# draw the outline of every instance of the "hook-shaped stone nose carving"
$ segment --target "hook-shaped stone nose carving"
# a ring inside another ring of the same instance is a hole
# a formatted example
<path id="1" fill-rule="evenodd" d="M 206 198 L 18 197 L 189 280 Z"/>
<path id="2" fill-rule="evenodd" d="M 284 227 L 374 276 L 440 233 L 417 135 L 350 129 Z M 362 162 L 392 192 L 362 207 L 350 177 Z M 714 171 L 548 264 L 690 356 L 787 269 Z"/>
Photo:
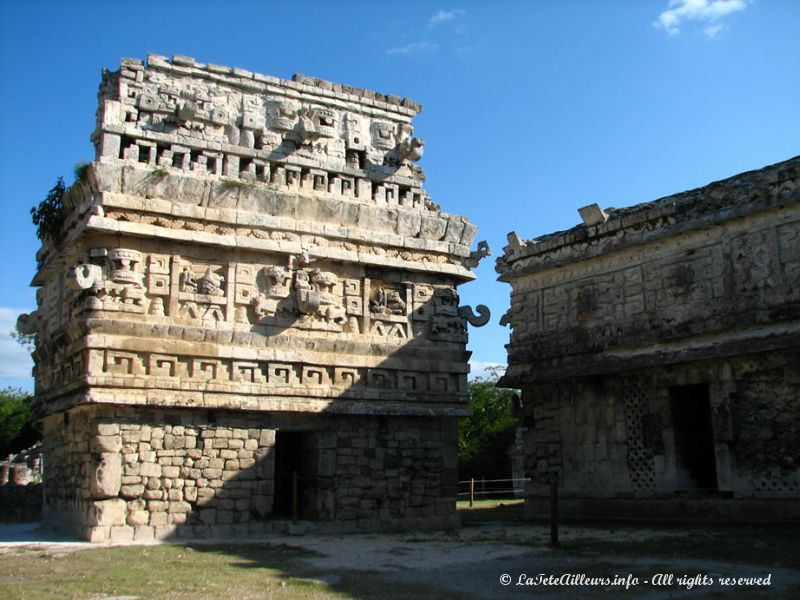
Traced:
<path id="1" fill-rule="evenodd" d="M 491 255 L 491 251 L 487 241 L 480 241 L 477 246 L 477 250 L 472 251 L 468 257 L 464 259 L 464 265 L 470 269 L 476 268 L 484 257 Z"/>
<path id="2" fill-rule="evenodd" d="M 486 325 L 489 321 L 491 316 L 490 309 L 485 305 L 480 304 L 476 307 L 478 315 L 475 314 L 471 306 L 460 306 L 458 309 L 459 316 L 466 319 L 473 327 L 480 327 Z"/>
<path id="3" fill-rule="evenodd" d="M 409 139 L 402 140 L 398 146 L 398 155 L 402 161 L 406 161 L 415 162 L 420 160 L 423 156 L 425 143 L 423 139 L 419 138 L 409 138 Z"/>
<path id="4" fill-rule="evenodd" d="M 94 285 L 100 283 L 103 278 L 103 271 L 101 267 L 97 265 L 84 263 L 76 266 L 68 270 L 66 274 L 66 278 L 69 286 L 76 290 L 85 290 L 90 288 Z"/>

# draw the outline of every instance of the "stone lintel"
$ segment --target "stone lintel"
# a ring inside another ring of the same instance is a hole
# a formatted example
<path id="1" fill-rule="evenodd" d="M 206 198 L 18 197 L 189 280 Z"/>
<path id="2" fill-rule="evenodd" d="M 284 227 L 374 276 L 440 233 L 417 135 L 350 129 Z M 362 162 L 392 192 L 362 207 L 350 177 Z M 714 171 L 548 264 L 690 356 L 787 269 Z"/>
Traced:
<path id="1" fill-rule="evenodd" d="M 671 365 L 686 364 L 699 361 L 792 349 L 800 346 L 800 324 L 790 324 L 785 326 L 765 328 L 761 331 L 752 335 L 716 336 L 702 340 L 683 340 L 669 344 L 650 345 L 627 349 L 621 348 L 609 349 L 601 353 L 587 353 L 561 357 L 543 357 L 531 358 L 511 348 L 509 355 L 509 368 L 498 384 L 503 387 L 519 388 L 527 383 L 563 380 L 578 377 L 617 374 L 629 371 Z"/>
<path id="2" fill-rule="evenodd" d="M 93 387 L 89 391 L 81 390 L 58 397 L 58 401 L 49 403 L 46 412 L 37 412 L 38 418 L 80 407 L 95 405 L 138 407 L 153 409 L 177 409 L 191 411 L 240 411 L 246 414 L 294 413 L 299 414 L 328 414 L 374 416 L 460 417 L 470 416 L 471 410 L 463 403 L 456 403 L 443 398 L 438 403 L 434 397 L 430 402 L 403 401 L 380 399 L 343 399 L 333 400 L 274 395 L 239 398 L 234 394 L 174 392 L 168 401 L 160 398 L 156 399 L 145 390 L 120 389 Z"/>

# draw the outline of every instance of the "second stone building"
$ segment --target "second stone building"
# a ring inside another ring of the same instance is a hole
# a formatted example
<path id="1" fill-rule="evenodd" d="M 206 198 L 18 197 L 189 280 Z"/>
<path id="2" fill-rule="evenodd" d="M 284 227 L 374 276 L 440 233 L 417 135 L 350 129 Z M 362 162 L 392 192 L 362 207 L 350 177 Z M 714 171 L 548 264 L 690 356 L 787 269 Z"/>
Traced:
<path id="1" fill-rule="evenodd" d="M 508 351 L 509 367 L 500 385 L 522 389 L 525 469 L 531 479 L 525 506 L 530 517 L 548 514 L 551 482 L 558 483 L 561 514 L 586 517 L 800 518 L 800 166 L 800 159 L 794 159 L 646 204 L 605 212 L 596 204 L 580 210 L 584 222 L 570 230 L 524 241 L 514 233 L 497 264 L 500 279 L 512 285 L 510 310 L 503 320 L 513 328 Z"/>

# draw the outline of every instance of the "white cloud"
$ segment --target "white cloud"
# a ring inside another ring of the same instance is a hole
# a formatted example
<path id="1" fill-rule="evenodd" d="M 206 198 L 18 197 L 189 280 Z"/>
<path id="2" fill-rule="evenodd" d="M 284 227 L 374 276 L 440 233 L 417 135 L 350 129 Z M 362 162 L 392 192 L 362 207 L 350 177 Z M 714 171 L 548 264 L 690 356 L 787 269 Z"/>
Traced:
<path id="1" fill-rule="evenodd" d="M 413 54 L 429 52 L 435 52 L 438 48 L 438 44 L 425 41 L 420 42 L 413 42 L 400 47 L 389 49 L 386 53 L 390 55 L 396 55 L 405 56 Z"/>
<path id="2" fill-rule="evenodd" d="M 717 24 L 710 25 L 703 30 L 704 34 L 710 39 L 715 38 L 718 33 L 726 26 L 720 23 L 715 23 Z"/>
<path id="3" fill-rule="evenodd" d="M 706 25 L 702 31 L 709 39 L 713 39 L 724 27 L 720 20 L 732 13 L 744 10 L 750 0 L 670 0 L 667 10 L 663 11 L 653 25 L 663 29 L 670 35 L 675 35 L 679 34 L 684 23 L 690 21 L 694 21 Z"/>
<path id="4" fill-rule="evenodd" d="M 408 56 L 412 55 L 436 52 L 440 47 L 439 43 L 430 41 L 415 41 L 402 46 L 390 48 L 386 52 L 387 55 L 400 56 Z M 432 29 L 444 23 L 451 22 L 467 13 L 461 9 L 450 9 L 448 10 L 439 10 L 428 19 L 427 27 Z M 455 27 L 456 33 L 461 34 L 465 31 L 464 24 Z M 436 38 L 432 31 L 428 37 Z M 456 53 L 461 56 L 460 52 Z"/>
<path id="5" fill-rule="evenodd" d="M 430 18 L 428 23 L 429 27 L 434 27 L 442 23 L 453 20 L 461 15 L 465 14 L 465 11 L 460 9 L 453 9 L 449 10 L 439 10 Z"/>
<path id="6" fill-rule="evenodd" d="M 0 379 L 21 379 L 30 378 L 33 362 L 28 351 L 19 344 L 15 339 L 11 337 L 10 332 L 16 328 L 16 320 L 19 315 L 26 312 L 30 312 L 30 309 L 17 309 L 0 307 Z"/>

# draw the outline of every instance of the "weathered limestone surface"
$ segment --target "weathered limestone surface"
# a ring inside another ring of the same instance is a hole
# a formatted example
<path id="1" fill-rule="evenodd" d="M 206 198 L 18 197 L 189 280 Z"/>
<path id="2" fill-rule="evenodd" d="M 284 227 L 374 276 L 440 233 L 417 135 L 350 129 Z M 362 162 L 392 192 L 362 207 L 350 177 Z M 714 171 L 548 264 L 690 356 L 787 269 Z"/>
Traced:
<path id="1" fill-rule="evenodd" d="M 411 120 L 421 108 L 416 102 L 300 76 L 288 81 L 175 56 L 171 61 L 152 54 L 146 62 L 124 59 L 119 71 L 103 73 L 95 134 L 97 157 L 66 195 L 63 241 L 46 243 L 39 252 L 38 310 L 20 320 L 21 329 L 36 333 L 36 403 L 46 427 L 46 509 L 52 523 L 63 522 L 93 540 L 131 540 L 271 529 L 273 509 L 285 501 L 276 495 L 275 454 L 301 473 L 303 514 L 327 527 L 346 529 L 454 524 L 455 421 L 466 412 L 466 322 L 483 325 L 489 313 L 460 306 L 455 286 L 473 278 L 470 271 L 489 250 L 469 251 L 476 229 L 466 218 L 443 213 L 421 188 L 423 141 L 413 136 Z"/>
<path id="2" fill-rule="evenodd" d="M 596 515 L 697 516 L 776 518 L 800 516 L 800 188 L 800 158 L 794 159 L 654 202 L 620 210 L 586 207 L 583 226 L 524 242 L 514 233 L 497 265 L 501 280 L 512 284 L 511 307 L 503 321 L 512 326 L 508 370 L 501 384 L 522 389 L 526 426 L 526 472 L 535 480 L 527 495 L 530 516 L 547 512 L 546 483 L 557 477 L 562 487 L 566 514 Z"/>
<path id="3" fill-rule="evenodd" d="M 394 527 L 452 525 L 455 488 L 457 420 L 394 416 L 369 419 L 359 416 L 221 411 L 211 424 L 207 411 L 114 406 L 99 407 L 82 407 L 45 418 L 45 437 L 48 447 L 47 509 L 51 520 L 69 521 L 70 529 L 84 531 L 89 539 L 97 541 L 109 539 L 144 541 L 158 539 L 272 533 L 281 523 L 271 519 L 277 486 L 291 484 L 288 479 L 276 480 L 275 450 L 276 432 L 288 429 L 310 432 L 306 452 L 311 464 L 301 480 L 300 517 L 316 522 L 321 531 L 365 531 Z M 105 429 L 117 444 L 116 452 L 94 453 L 85 441 Z M 98 490 L 94 481 L 109 476 L 101 473 L 107 464 L 115 465 L 114 488 Z"/>

